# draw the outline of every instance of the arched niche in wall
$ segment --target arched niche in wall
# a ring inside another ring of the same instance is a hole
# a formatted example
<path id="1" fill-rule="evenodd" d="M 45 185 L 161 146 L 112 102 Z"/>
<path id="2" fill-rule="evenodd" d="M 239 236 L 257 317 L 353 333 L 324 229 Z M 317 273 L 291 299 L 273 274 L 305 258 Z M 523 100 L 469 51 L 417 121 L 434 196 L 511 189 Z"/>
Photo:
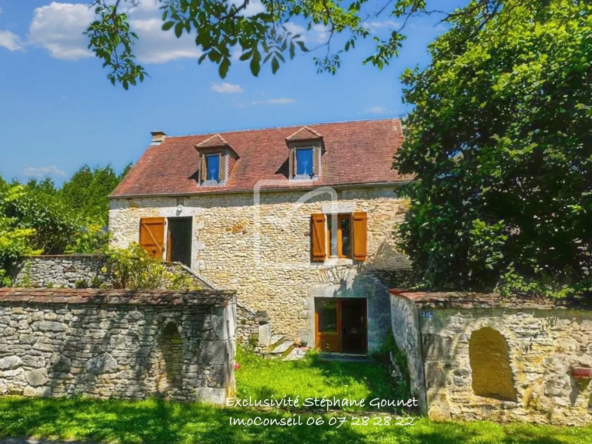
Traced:
<path id="1" fill-rule="evenodd" d="M 183 383 L 183 346 L 182 339 L 177 326 L 174 322 L 169 322 L 164 328 L 158 338 L 156 363 L 157 373 L 157 391 L 161 393 L 165 393 L 172 389 L 182 389 Z"/>
<path id="2" fill-rule="evenodd" d="M 485 327 L 473 332 L 469 341 L 469 356 L 472 373 L 472 388 L 475 395 L 509 401 L 516 401 L 516 392 L 512 373 L 509 361 L 508 346 L 506 340 L 503 335 L 493 328 Z"/>

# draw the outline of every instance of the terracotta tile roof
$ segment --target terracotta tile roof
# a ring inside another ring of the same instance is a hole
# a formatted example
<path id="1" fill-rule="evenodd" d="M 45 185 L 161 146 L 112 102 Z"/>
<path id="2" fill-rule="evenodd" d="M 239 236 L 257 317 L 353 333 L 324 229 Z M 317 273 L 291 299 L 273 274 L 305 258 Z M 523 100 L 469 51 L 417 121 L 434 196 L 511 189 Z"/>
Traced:
<path id="1" fill-rule="evenodd" d="M 402 141 L 402 130 L 400 119 L 375 120 L 309 125 L 305 134 L 318 134 L 322 136 L 325 149 L 323 156 L 321 178 L 317 181 L 288 181 L 288 149 L 286 139 L 304 128 L 300 126 L 230 132 L 225 133 L 175 137 L 167 136 L 163 144 L 150 146 L 110 197 L 189 194 L 221 192 L 252 191 L 257 182 L 263 179 L 280 181 L 277 185 L 271 185 L 265 188 L 289 188 L 394 182 L 408 179 L 391 169 L 393 158 Z M 222 186 L 198 186 L 198 179 L 199 156 L 194 146 L 201 144 L 220 143 L 219 139 L 228 143 L 239 157 L 226 184 Z"/>

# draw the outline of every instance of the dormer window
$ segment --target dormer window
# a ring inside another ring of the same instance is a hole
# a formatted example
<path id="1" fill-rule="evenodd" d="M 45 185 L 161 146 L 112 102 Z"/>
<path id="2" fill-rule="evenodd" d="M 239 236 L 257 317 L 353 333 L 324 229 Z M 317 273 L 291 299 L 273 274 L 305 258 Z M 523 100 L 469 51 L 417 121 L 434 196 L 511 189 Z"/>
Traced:
<path id="1" fill-rule="evenodd" d="M 210 181 L 214 181 L 221 182 L 220 173 L 220 166 L 221 156 L 218 152 L 218 154 L 209 154 L 205 156 L 206 162 L 206 180 Z"/>
<path id="2" fill-rule="evenodd" d="M 315 180 L 319 179 L 322 171 L 321 165 L 324 148 L 322 137 L 319 133 L 307 127 L 304 127 L 285 139 L 289 149 L 289 180 Z"/>
<path id="3" fill-rule="evenodd" d="M 229 178 L 238 156 L 232 149 L 229 144 L 220 134 L 216 134 L 195 145 L 200 157 L 199 164 L 199 186 L 214 186 L 225 185 Z"/>
<path id="4" fill-rule="evenodd" d="M 313 153 L 314 149 L 311 147 L 303 147 L 301 148 L 296 148 L 295 156 L 296 158 L 296 176 L 305 176 L 312 177 L 314 174 L 313 164 L 314 158 Z"/>

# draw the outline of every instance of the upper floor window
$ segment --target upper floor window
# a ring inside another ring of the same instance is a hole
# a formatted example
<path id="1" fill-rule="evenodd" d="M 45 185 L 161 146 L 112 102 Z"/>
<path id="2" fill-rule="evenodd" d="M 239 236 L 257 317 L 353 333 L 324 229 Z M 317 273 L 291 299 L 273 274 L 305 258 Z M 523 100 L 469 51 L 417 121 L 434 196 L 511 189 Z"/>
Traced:
<path id="1" fill-rule="evenodd" d="M 220 134 L 216 134 L 195 145 L 195 147 L 199 154 L 198 183 L 203 186 L 213 186 L 224 185 L 228 180 L 234 166 L 238 159 L 237 153 L 233 150 L 228 142 Z"/>
<path id="2" fill-rule="evenodd" d="M 313 214 L 311 217 L 311 260 L 317 262 L 322 262 L 329 258 L 351 258 L 357 261 L 365 261 L 367 256 L 367 224 L 368 216 L 366 212 L 356 212 L 344 214 Z"/>
<path id="3" fill-rule="evenodd" d="M 302 148 L 297 148 L 295 153 L 296 159 L 296 176 L 313 176 L 314 174 L 313 164 L 314 160 L 312 147 L 304 147 Z"/>
<path id="4" fill-rule="evenodd" d="M 289 159 L 289 173 L 288 178 L 291 180 L 295 179 L 308 180 L 315 180 L 320 178 L 322 169 L 322 158 L 324 151 L 324 147 L 322 135 L 308 127 L 302 127 L 285 139 L 289 149 L 288 153 Z"/>
<path id="5" fill-rule="evenodd" d="M 340 214 L 338 215 L 327 215 L 328 250 L 331 257 L 346 258 L 351 258 L 351 214 Z"/>
<path id="6" fill-rule="evenodd" d="M 220 162 L 221 158 L 220 154 L 210 154 L 206 156 L 206 180 L 219 181 L 221 180 L 220 173 Z"/>

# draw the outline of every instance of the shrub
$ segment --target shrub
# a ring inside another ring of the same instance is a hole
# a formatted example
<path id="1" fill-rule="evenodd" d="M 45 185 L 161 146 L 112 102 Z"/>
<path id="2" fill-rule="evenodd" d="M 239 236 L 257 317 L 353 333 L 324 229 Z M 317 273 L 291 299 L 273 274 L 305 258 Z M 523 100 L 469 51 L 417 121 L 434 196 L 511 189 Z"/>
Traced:
<path id="1" fill-rule="evenodd" d="M 138 245 L 134 243 L 125 249 L 111 249 L 107 250 L 107 266 L 105 271 L 110 277 L 111 284 L 114 288 L 123 289 L 157 289 L 164 288 L 174 290 L 181 290 L 198 289 L 193 284 L 193 280 L 188 276 L 170 271 L 164 263 L 159 259 L 152 258 L 147 252 Z"/>

